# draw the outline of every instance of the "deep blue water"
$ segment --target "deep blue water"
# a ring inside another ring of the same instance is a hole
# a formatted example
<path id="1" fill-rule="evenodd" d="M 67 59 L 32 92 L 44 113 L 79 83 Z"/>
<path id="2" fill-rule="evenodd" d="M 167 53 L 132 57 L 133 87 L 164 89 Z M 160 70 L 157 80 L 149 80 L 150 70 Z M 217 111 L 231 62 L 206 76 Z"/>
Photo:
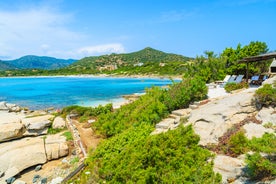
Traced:
<path id="1" fill-rule="evenodd" d="M 27 107 L 31 109 L 42 109 L 51 107 L 60 108 L 71 105 L 96 106 L 100 104 L 111 103 L 115 103 L 118 101 L 122 101 L 122 95 L 137 93 L 143 93 L 146 88 L 153 86 L 163 86 L 171 83 L 170 79 L 149 79 L 127 78 L 111 78 L 79 77 L 27 77 L 25 78 L 0 78 L 0 101 L 6 101 L 10 103 L 14 103 L 24 107 Z"/>

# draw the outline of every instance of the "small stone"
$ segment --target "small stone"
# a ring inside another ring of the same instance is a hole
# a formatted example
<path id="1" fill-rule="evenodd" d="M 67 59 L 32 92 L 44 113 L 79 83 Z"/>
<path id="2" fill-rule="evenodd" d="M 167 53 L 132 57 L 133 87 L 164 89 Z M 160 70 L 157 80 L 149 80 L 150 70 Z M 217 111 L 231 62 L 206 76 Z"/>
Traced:
<path id="1" fill-rule="evenodd" d="M 42 177 L 39 175 L 35 175 L 33 178 L 32 182 L 35 183 Z"/>
<path id="2" fill-rule="evenodd" d="M 42 178 L 41 180 L 41 184 L 47 184 L 47 178 Z"/>
<path id="3" fill-rule="evenodd" d="M 66 158 L 64 158 L 63 160 L 62 158 L 62 163 L 67 164 L 68 164 L 68 162 Z"/>
<path id="4" fill-rule="evenodd" d="M 26 182 L 21 180 L 17 180 L 12 184 L 26 184 Z"/>
<path id="5" fill-rule="evenodd" d="M 11 177 L 7 179 L 6 178 L 6 183 L 9 184 L 11 184 L 16 180 L 15 177 Z"/>
<path id="6" fill-rule="evenodd" d="M 42 166 L 43 165 L 38 165 L 35 167 L 35 171 L 37 171 L 41 170 Z"/>

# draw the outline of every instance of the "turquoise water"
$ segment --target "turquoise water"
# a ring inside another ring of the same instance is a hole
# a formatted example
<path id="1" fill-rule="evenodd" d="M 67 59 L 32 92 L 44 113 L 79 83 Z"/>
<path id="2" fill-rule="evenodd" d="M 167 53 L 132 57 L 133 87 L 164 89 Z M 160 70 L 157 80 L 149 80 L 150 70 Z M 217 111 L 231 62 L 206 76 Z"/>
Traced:
<path id="1" fill-rule="evenodd" d="M 25 77 L 21 78 L 0 78 L 0 101 L 6 101 L 10 103 L 14 103 L 24 107 L 27 107 L 34 110 L 39 109 L 50 108 L 48 107 L 60 108 L 71 105 L 96 106 L 100 104 L 112 103 L 116 103 L 119 101 L 123 101 L 122 95 L 138 93 L 143 93 L 146 88 L 153 86 L 163 86 L 171 83 L 170 79 L 149 79 L 127 78 L 107 78 L 85 77 Z"/>

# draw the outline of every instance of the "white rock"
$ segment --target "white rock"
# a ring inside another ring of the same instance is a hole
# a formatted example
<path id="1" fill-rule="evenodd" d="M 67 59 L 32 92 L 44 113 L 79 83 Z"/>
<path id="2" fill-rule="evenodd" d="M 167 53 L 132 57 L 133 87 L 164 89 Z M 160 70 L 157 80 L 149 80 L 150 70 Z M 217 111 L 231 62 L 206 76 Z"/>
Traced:
<path id="1" fill-rule="evenodd" d="M 25 133 L 25 128 L 23 124 L 21 123 L 19 119 L 17 121 L 4 124 L 0 124 L 0 142 L 6 141 L 23 137 L 24 131 Z"/>
<path id="2" fill-rule="evenodd" d="M 271 124 L 276 125 L 276 109 L 272 108 L 273 107 L 265 108 L 265 107 L 261 109 L 256 116 L 257 119 L 261 121 L 262 121 L 263 124 L 269 123 L 273 123 Z"/>
<path id="3" fill-rule="evenodd" d="M 6 172 L 5 173 L 4 177 L 0 178 L 0 183 L 13 176 L 14 176 L 19 173 L 25 169 L 35 165 L 42 164 L 46 162 L 46 156 L 44 146 L 44 141 L 41 137 L 37 137 L 35 138 L 26 138 L 18 140 L 2 143 L 0 145 L 0 170 L 4 172 Z"/>
<path id="4" fill-rule="evenodd" d="M 268 133 L 272 133 L 275 131 L 272 129 L 268 129 L 262 126 L 261 124 L 249 123 L 250 124 L 246 124 L 242 127 L 244 128 L 246 132 L 245 134 L 247 138 L 252 139 L 254 137 L 258 138 L 262 137 L 263 134 L 267 132 Z"/>
<path id="5" fill-rule="evenodd" d="M 60 183 L 64 180 L 63 179 L 62 177 L 56 177 L 58 178 L 54 178 L 50 183 L 51 184 L 62 184 Z"/>
<path id="6" fill-rule="evenodd" d="M 67 144 L 66 143 L 66 138 L 58 134 L 56 135 L 48 135 L 46 139 L 45 140 L 45 146 L 47 158 L 49 160 L 57 159 L 68 155 L 69 153 L 69 149 Z"/>
<path id="7" fill-rule="evenodd" d="M 248 115 L 256 111 L 254 107 L 250 104 L 253 97 L 255 89 L 249 89 L 241 92 L 229 95 L 221 99 L 212 101 L 191 112 L 188 122 L 193 124 L 195 132 L 200 136 L 200 140 L 199 144 L 204 145 L 211 143 L 218 143 L 218 138 L 222 136 L 229 128 L 245 119 Z"/>
<path id="8" fill-rule="evenodd" d="M 56 117 L 53 122 L 52 128 L 53 127 L 55 129 L 61 129 L 65 128 L 66 124 L 65 120 L 61 117 Z"/>
<path id="9" fill-rule="evenodd" d="M 0 111 L 8 111 L 9 109 L 6 104 L 7 103 L 3 101 L 1 102 L 0 103 Z"/>
<path id="10" fill-rule="evenodd" d="M 37 135 L 43 135 L 47 133 L 47 130 L 51 123 L 49 119 L 53 118 L 53 116 L 51 115 L 43 115 L 45 116 L 40 116 L 29 118 L 24 118 L 23 117 L 22 122 L 25 126 L 27 130 L 24 135 L 24 136 Z"/>
<path id="11" fill-rule="evenodd" d="M 21 180 L 17 180 L 12 184 L 25 184 L 27 183 Z"/>
<path id="12" fill-rule="evenodd" d="M 242 169 L 244 168 L 245 164 L 242 160 L 223 155 L 217 155 L 215 159 L 214 160 L 214 171 L 219 173 L 222 175 L 222 179 L 223 183 L 228 183 L 227 180 L 228 179 L 236 178 L 242 174 Z"/>

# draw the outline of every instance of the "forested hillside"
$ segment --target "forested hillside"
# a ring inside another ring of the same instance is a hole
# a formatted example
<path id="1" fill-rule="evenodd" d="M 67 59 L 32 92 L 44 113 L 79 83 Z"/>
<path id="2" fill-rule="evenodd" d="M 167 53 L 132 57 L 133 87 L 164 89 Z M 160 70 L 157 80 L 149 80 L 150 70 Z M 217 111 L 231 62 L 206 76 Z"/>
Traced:
<path id="1" fill-rule="evenodd" d="M 100 70 L 100 71 L 104 70 L 109 71 L 115 70 L 118 68 L 129 66 L 130 67 L 138 66 L 142 66 L 144 63 L 153 62 L 157 62 L 158 64 L 164 62 L 164 63 L 171 62 L 185 62 L 192 58 L 190 58 L 180 55 L 167 53 L 147 47 L 145 49 L 135 52 L 124 54 L 114 54 L 99 56 L 86 57 L 73 64 L 68 67 L 68 69 L 75 69 L 79 71 L 92 70 L 90 71 L 96 70 Z"/>
<path id="2" fill-rule="evenodd" d="M 69 59 L 67 60 L 63 59 L 59 59 L 51 57 L 44 56 L 40 56 L 28 55 L 29 56 L 24 56 L 18 59 L 5 61 L 2 62 L 9 64 L 7 65 L 13 66 L 14 69 L 42 69 L 49 70 L 61 68 L 65 67 L 71 64 L 77 60 Z"/>

